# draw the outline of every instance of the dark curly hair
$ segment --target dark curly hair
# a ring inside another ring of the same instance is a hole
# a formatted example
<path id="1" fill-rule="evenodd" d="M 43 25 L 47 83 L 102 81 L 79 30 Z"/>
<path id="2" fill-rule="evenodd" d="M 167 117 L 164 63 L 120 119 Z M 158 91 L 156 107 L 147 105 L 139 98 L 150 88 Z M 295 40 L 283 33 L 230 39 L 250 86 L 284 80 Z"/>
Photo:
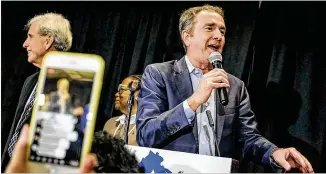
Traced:
<path id="1" fill-rule="evenodd" d="M 138 165 L 138 161 L 136 160 L 135 155 L 130 153 L 129 150 L 124 147 L 124 142 L 120 139 L 114 138 L 105 131 L 99 131 L 94 133 L 92 148 L 92 153 L 96 154 L 98 161 L 98 167 L 95 169 L 96 173 L 144 173 L 144 169 Z"/>

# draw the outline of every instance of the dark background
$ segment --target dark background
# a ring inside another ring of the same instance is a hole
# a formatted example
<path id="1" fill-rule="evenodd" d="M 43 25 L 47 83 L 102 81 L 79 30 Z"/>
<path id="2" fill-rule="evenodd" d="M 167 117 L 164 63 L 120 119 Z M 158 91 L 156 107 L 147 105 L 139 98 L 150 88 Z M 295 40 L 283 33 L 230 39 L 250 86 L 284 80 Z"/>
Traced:
<path id="1" fill-rule="evenodd" d="M 226 71 L 242 79 L 247 86 L 251 97 L 252 107 L 256 114 L 258 123 L 258 127 L 262 134 L 280 147 L 292 146 L 296 148 L 310 160 L 316 172 L 326 172 L 326 159 L 325 136 L 326 114 L 326 71 L 324 50 L 326 45 L 325 10 L 326 2 L 273 2 L 263 1 L 259 7 L 259 1 L 243 2 L 212 2 L 173 2 L 169 1 L 163 2 L 79 2 L 75 2 L 2 2 L 1 55 L 2 72 L 1 119 L 2 147 L 8 134 L 15 111 L 21 89 L 25 78 L 38 70 L 27 62 L 27 54 L 22 45 L 26 37 L 26 32 L 23 28 L 28 19 L 39 13 L 50 12 L 61 13 L 70 20 L 73 34 L 72 52 L 78 52 L 99 54 L 105 59 L 106 67 L 98 118 L 96 130 L 101 129 L 108 118 L 117 114 L 114 110 L 114 94 L 117 90 L 118 84 L 127 76 L 133 74 L 142 74 L 144 69 L 148 64 L 182 58 L 184 53 L 178 32 L 178 18 L 181 11 L 191 6 L 207 4 L 222 6 L 225 11 L 227 32 L 225 50 L 223 54 L 224 67 Z"/>

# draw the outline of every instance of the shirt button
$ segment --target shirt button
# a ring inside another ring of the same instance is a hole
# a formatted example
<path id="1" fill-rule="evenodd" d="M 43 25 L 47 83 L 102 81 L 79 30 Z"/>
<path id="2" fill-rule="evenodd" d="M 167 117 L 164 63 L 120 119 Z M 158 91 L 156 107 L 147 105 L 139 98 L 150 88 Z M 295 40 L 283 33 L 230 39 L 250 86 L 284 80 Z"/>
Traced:
<path id="1" fill-rule="evenodd" d="M 203 141 L 201 141 L 201 144 L 205 144 L 205 142 Z"/>

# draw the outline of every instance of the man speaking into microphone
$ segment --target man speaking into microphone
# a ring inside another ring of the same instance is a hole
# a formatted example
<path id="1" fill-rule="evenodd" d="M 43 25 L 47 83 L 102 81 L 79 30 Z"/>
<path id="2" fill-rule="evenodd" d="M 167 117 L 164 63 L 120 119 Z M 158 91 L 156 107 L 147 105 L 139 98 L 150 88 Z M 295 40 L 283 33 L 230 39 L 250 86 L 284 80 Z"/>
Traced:
<path id="1" fill-rule="evenodd" d="M 179 21 L 179 30 L 186 53 L 184 57 L 178 60 L 154 64 L 147 66 L 142 77 L 141 88 L 138 100 L 138 111 L 136 116 L 137 138 L 137 143 L 141 146 L 208 155 L 234 158 L 243 157 L 248 157 L 255 162 L 273 167 L 274 169 L 283 168 L 287 170 L 298 168 L 303 172 L 314 172 L 308 160 L 294 148 L 278 148 L 272 143 L 260 135 L 256 127 L 255 115 L 251 109 L 248 93 L 243 81 L 221 69 L 221 55 L 225 42 L 225 35 L 226 29 L 223 10 L 215 6 L 205 5 L 198 7 L 193 7 L 182 12 Z"/>

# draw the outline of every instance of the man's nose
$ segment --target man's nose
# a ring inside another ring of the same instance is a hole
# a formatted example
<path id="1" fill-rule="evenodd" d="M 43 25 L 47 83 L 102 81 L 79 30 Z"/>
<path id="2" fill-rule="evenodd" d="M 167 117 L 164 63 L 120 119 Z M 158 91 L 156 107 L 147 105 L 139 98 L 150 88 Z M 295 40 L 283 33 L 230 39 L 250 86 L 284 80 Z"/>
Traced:
<path id="1" fill-rule="evenodd" d="M 28 46 L 28 40 L 26 39 L 23 44 L 23 48 L 27 48 Z"/>
<path id="2" fill-rule="evenodd" d="M 220 30 L 218 28 L 214 31 L 214 35 L 213 38 L 219 41 L 221 41 L 223 36 Z"/>

